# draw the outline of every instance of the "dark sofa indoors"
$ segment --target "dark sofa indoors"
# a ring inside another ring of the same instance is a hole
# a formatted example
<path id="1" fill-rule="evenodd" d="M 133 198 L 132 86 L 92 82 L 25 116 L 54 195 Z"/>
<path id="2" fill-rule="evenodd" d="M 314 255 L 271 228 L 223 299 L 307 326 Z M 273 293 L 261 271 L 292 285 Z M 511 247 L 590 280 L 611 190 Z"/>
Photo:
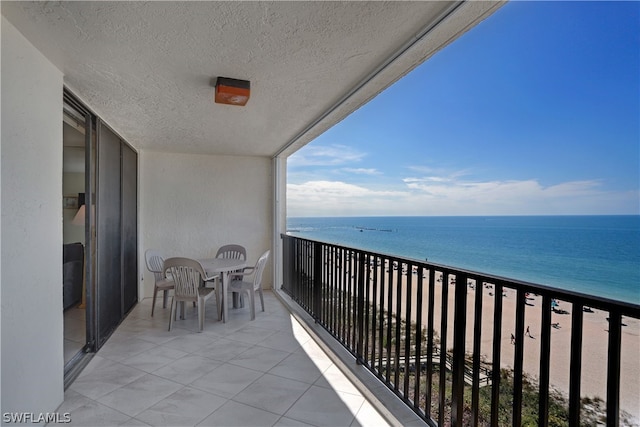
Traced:
<path id="1" fill-rule="evenodd" d="M 65 310 L 79 303 L 82 298 L 83 277 L 84 247 L 82 243 L 63 244 L 63 307 Z"/>

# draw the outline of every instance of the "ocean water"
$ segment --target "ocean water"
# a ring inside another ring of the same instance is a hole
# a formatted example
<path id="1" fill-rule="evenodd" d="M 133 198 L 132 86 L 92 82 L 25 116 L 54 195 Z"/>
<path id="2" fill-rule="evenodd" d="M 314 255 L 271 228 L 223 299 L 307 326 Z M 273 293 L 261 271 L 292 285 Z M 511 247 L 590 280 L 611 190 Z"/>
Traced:
<path id="1" fill-rule="evenodd" d="M 288 234 L 377 252 L 422 260 L 507 277 L 632 303 L 640 305 L 640 216 L 476 216 L 472 217 L 351 217 L 287 218 Z"/>

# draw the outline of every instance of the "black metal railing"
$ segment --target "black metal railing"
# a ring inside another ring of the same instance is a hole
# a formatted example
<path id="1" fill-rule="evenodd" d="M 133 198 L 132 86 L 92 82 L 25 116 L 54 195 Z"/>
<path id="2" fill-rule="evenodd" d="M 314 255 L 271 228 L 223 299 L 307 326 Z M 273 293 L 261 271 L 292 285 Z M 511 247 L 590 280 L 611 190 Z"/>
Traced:
<path id="1" fill-rule="evenodd" d="M 640 319 L 640 306 L 600 298 L 466 270 L 284 235 L 283 240 L 283 289 L 361 363 L 431 426 L 523 425 L 535 418 L 535 425 L 552 426 L 560 416 L 571 426 L 584 425 L 588 415 L 581 399 L 582 358 L 593 350 L 582 347 L 584 313 L 595 312 L 609 316 L 606 349 L 606 399 L 598 416 L 605 417 L 607 426 L 618 426 L 626 417 L 620 406 L 621 337 L 624 319 Z M 566 397 L 559 396 L 550 380 L 552 368 L 551 349 L 555 354 L 567 351 L 570 358 Z M 532 324 L 538 335 L 539 360 L 534 377 L 524 368 L 525 336 L 533 337 L 529 329 Z M 560 328 L 559 315 L 570 334 L 568 345 L 558 345 L 552 338 L 552 329 Z M 564 415 L 555 415 L 556 407 L 564 405 Z M 533 387 L 535 399 L 530 398 Z M 540 319 L 530 325 L 531 319 Z"/>

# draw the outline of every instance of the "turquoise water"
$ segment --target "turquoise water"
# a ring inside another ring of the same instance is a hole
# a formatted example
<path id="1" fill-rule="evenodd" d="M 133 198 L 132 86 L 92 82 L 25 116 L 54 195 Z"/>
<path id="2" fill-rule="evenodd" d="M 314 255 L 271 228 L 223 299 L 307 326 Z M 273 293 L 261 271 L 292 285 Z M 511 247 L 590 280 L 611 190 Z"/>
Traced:
<path id="1" fill-rule="evenodd" d="M 421 260 L 467 269 L 633 303 L 640 304 L 640 216 L 503 216 L 479 217 L 358 217 L 288 218 L 287 228 L 290 234 L 337 244 Z"/>

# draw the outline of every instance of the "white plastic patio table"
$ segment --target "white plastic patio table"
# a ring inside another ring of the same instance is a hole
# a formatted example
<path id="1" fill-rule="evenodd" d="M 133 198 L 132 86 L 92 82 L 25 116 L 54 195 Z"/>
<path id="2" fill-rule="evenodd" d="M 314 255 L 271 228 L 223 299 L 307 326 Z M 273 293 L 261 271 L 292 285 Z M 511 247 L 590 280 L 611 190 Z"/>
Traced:
<path id="1" fill-rule="evenodd" d="M 228 310 L 228 307 L 225 300 L 227 295 L 229 282 L 229 273 L 239 270 L 242 270 L 246 265 L 246 261 L 239 259 L 216 258 L 198 259 L 204 269 L 208 280 L 210 280 L 221 275 L 222 277 L 222 292 L 216 294 L 221 298 L 222 308 L 222 321 L 226 322 Z"/>

